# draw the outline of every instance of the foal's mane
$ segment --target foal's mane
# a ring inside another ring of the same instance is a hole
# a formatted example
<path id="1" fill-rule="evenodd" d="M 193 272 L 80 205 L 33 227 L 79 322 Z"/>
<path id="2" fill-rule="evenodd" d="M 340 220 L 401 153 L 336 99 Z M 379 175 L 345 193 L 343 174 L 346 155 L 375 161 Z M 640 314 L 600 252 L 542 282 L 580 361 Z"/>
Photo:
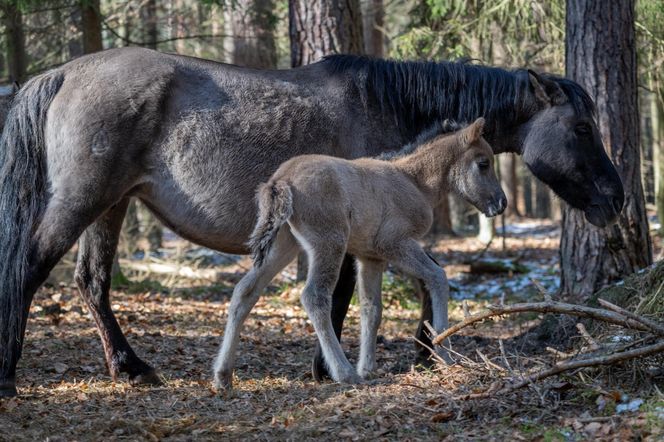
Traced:
<path id="1" fill-rule="evenodd" d="M 493 133 L 496 127 L 512 127 L 524 122 L 524 118 L 530 118 L 535 100 L 526 69 L 508 70 L 461 61 L 452 62 L 414 61 L 397 61 L 350 55 L 330 55 L 322 61 L 331 74 L 349 74 L 361 94 L 366 106 L 377 105 L 382 112 L 392 112 L 398 128 L 411 138 L 431 125 L 434 120 L 449 119 L 469 124 L 481 115 L 487 119 L 486 133 Z M 550 74 L 540 74 L 545 78 L 555 81 L 567 96 L 577 113 L 595 115 L 594 102 L 581 86 L 570 80 Z"/>
<path id="2" fill-rule="evenodd" d="M 417 135 L 414 141 L 405 145 L 401 148 L 395 151 L 387 151 L 375 157 L 376 159 L 388 161 L 412 154 L 421 146 L 431 141 L 440 135 L 453 133 L 465 127 L 467 125 L 448 120 L 436 120 L 432 125 Z"/>

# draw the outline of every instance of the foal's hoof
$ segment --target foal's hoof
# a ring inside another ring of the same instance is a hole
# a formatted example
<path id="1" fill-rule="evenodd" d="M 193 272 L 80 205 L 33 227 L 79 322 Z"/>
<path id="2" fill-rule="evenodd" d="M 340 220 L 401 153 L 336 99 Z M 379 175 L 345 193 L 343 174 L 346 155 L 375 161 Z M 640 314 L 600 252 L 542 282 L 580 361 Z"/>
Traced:
<path id="1" fill-rule="evenodd" d="M 17 396 L 17 390 L 15 385 L 15 381 L 13 379 L 7 380 L 0 381 L 0 398 L 7 397 L 13 397 Z"/>
<path id="2" fill-rule="evenodd" d="M 358 374 L 353 371 L 353 372 L 346 375 L 342 375 L 340 378 L 338 382 L 342 384 L 357 385 L 364 383 L 364 380 Z"/>
<path id="3" fill-rule="evenodd" d="M 151 369 L 145 372 L 132 377 L 130 377 L 130 385 L 148 385 L 157 386 L 165 384 L 155 369 L 151 368 Z"/>
<path id="4" fill-rule="evenodd" d="M 213 385 L 216 392 L 221 395 L 226 395 L 231 392 L 233 387 L 232 382 L 232 374 L 221 373 L 217 373 L 214 378 Z"/>

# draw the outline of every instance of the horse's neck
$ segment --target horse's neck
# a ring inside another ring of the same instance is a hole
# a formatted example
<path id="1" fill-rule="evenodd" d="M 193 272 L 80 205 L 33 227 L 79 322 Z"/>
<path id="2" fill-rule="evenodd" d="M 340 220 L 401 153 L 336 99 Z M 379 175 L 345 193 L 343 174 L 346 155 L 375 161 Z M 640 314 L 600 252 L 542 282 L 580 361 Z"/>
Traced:
<path id="1" fill-rule="evenodd" d="M 430 143 L 418 148 L 414 153 L 395 160 L 393 164 L 400 170 L 411 178 L 418 188 L 426 197 L 432 207 L 438 206 L 442 198 L 449 190 L 449 178 L 450 170 L 456 154 L 455 150 L 453 146 L 442 145 L 439 143 Z"/>

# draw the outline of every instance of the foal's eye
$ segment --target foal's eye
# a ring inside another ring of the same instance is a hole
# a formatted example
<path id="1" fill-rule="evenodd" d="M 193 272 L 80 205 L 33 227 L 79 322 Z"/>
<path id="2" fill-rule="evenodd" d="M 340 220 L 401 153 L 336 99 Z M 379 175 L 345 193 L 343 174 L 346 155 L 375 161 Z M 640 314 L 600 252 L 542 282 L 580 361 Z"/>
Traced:
<path id="1" fill-rule="evenodd" d="M 574 130 L 577 135 L 584 136 L 591 134 L 592 130 L 591 126 L 587 123 L 580 123 L 576 125 Z"/>
<path id="2" fill-rule="evenodd" d="M 490 163 L 488 159 L 479 159 L 477 163 L 479 169 L 481 170 L 485 170 L 489 168 L 490 167 Z"/>

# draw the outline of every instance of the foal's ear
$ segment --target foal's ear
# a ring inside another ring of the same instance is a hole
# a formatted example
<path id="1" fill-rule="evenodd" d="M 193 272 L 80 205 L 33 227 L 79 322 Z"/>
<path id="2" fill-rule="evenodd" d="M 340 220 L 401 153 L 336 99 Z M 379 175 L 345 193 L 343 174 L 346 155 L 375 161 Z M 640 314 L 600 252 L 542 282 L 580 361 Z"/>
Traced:
<path id="1" fill-rule="evenodd" d="M 536 98 L 538 101 L 546 106 L 562 105 L 569 100 L 558 84 L 554 81 L 543 77 L 529 69 L 528 72 L 530 83 Z"/>
<path id="2" fill-rule="evenodd" d="M 460 136 L 460 140 L 464 147 L 467 147 L 479 140 L 482 135 L 485 123 L 485 119 L 481 117 L 471 124 L 462 130 Z"/>

